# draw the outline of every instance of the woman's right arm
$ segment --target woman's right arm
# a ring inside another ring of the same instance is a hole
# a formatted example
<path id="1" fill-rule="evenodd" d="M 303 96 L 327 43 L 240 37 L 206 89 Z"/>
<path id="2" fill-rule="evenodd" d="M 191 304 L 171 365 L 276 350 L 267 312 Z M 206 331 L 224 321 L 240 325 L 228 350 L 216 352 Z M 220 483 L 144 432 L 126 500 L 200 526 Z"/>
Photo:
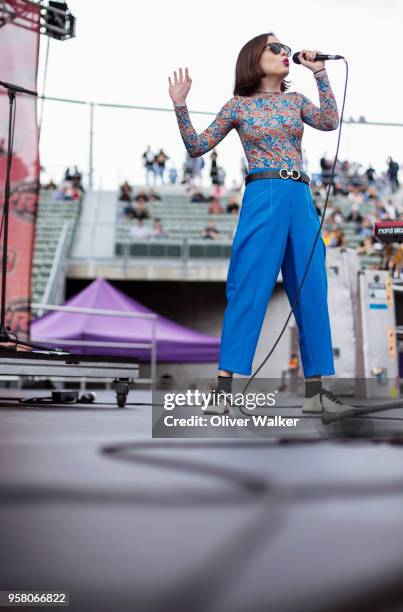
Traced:
<path id="1" fill-rule="evenodd" d="M 168 78 L 170 86 L 169 91 L 172 100 L 174 104 L 174 108 L 181 136 L 190 157 L 199 157 L 215 147 L 228 133 L 235 125 L 236 114 L 232 98 L 226 102 L 208 128 L 199 134 L 195 130 L 190 119 L 188 109 L 186 103 L 186 97 L 190 89 L 192 81 L 188 73 L 188 68 L 185 69 L 185 78 L 183 78 L 182 68 L 179 69 L 179 80 L 175 70 L 173 85 L 169 76 Z"/>
<path id="2" fill-rule="evenodd" d="M 201 156 L 215 147 L 230 131 L 234 126 L 235 113 L 233 107 L 233 101 L 231 98 L 221 109 L 209 127 L 199 134 L 195 130 L 190 119 L 188 109 L 186 104 L 174 104 L 174 107 L 179 128 L 183 141 L 190 157 L 196 157 Z"/>

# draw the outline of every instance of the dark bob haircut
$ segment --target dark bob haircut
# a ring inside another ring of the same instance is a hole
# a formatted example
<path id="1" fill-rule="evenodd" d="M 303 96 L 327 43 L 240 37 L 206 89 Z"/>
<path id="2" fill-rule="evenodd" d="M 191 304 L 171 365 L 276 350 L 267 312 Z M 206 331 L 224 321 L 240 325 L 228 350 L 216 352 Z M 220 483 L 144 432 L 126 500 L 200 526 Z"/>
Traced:
<path id="1" fill-rule="evenodd" d="M 274 35 L 273 31 L 256 36 L 248 41 L 242 48 L 239 53 L 236 64 L 235 73 L 235 83 L 233 95 L 248 96 L 252 95 L 259 87 L 261 78 L 264 76 L 259 66 L 260 57 L 264 50 L 269 35 Z M 291 82 L 284 79 L 281 83 L 281 91 L 284 92 L 289 88 Z"/>

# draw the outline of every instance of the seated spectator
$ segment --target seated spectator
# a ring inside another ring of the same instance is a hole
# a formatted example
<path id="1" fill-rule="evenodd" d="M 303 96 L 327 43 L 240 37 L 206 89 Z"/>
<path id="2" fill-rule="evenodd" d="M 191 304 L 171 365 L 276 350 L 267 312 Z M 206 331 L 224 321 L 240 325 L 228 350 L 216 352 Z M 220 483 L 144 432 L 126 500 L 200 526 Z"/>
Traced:
<path id="1" fill-rule="evenodd" d="M 329 222 L 336 224 L 340 224 L 344 222 L 345 220 L 343 215 L 340 209 L 339 208 L 335 208 L 332 212 L 329 218 Z"/>
<path id="2" fill-rule="evenodd" d="M 5 155 L 6 155 L 5 143 L 5 139 L 3 138 L 1 139 L 0 140 L 0 156 Z"/>
<path id="3" fill-rule="evenodd" d="M 152 188 L 150 188 L 149 191 L 148 197 L 149 201 L 159 201 L 161 200 L 161 196 Z"/>
<path id="4" fill-rule="evenodd" d="M 127 203 L 122 210 L 123 215 L 128 218 L 130 219 L 134 217 L 132 216 L 133 208 L 133 207 L 131 203 Z"/>
<path id="5" fill-rule="evenodd" d="M 120 189 L 125 191 L 131 194 L 133 190 L 132 186 L 129 184 L 127 180 L 125 180 L 125 182 L 121 185 Z"/>
<path id="6" fill-rule="evenodd" d="M 332 195 L 334 196 L 343 195 L 347 195 L 348 193 L 345 188 L 339 180 L 335 179 L 332 188 Z"/>
<path id="7" fill-rule="evenodd" d="M 130 202 L 131 198 L 132 188 L 126 180 L 121 186 L 120 188 L 119 201 L 125 201 Z"/>
<path id="8" fill-rule="evenodd" d="M 122 190 L 119 195 L 119 201 L 122 201 L 131 202 L 131 198 L 130 194 L 126 191 L 124 191 Z"/>
<path id="9" fill-rule="evenodd" d="M 330 199 L 329 200 L 326 209 L 325 219 L 327 222 L 331 220 L 332 216 L 332 215 L 336 209 L 335 209 L 334 205 Z"/>
<path id="10" fill-rule="evenodd" d="M 325 201 L 327 194 L 327 186 L 325 185 L 320 185 L 319 188 L 319 196 L 323 202 L 324 201 Z M 331 199 L 330 197 L 329 199 Z"/>
<path id="11" fill-rule="evenodd" d="M 135 201 L 144 200 L 146 203 L 149 199 L 144 189 L 141 190 L 140 189 L 138 193 L 134 198 Z"/>
<path id="12" fill-rule="evenodd" d="M 177 179 L 178 175 L 177 169 L 173 166 L 171 166 L 168 171 L 169 179 L 171 184 L 175 184 Z"/>
<path id="13" fill-rule="evenodd" d="M 206 202 L 207 200 L 204 195 L 202 189 L 199 187 L 197 187 L 194 192 L 190 199 L 190 202 L 194 202 L 197 203 L 202 202 Z"/>
<path id="14" fill-rule="evenodd" d="M 228 203 L 226 208 L 226 212 L 230 214 L 238 214 L 239 210 L 239 206 L 236 195 L 231 195 Z"/>
<path id="15" fill-rule="evenodd" d="M 64 180 L 58 189 L 56 189 L 53 196 L 55 200 L 64 201 L 71 200 L 69 201 L 78 200 L 81 198 L 81 194 L 80 190 L 72 186 L 72 181 L 68 181 Z"/>
<path id="16" fill-rule="evenodd" d="M 137 219 L 149 219 L 150 215 L 148 210 L 145 206 L 145 202 L 143 199 L 139 199 L 136 205 L 132 207 L 132 210 L 131 217 Z"/>
<path id="17" fill-rule="evenodd" d="M 205 228 L 201 231 L 201 236 L 206 239 L 216 239 L 220 238 L 220 233 L 218 229 L 214 226 L 214 224 L 212 220 L 208 220 Z"/>
<path id="18" fill-rule="evenodd" d="M 375 208 L 372 208 L 370 212 L 366 215 L 368 218 L 371 224 L 374 225 L 374 224 L 378 219 Z"/>
<path id="19" fill-rule="evenodd" d="M 222 207 L 218 198 L 213 198 L 209 206 L 208 211 L 209 214 L 222 214 L 224 211 Z"/>
<path id="20" fill-rule="evenodd" d="M 361 226 L 357 229 L 356 234 L 364 238 L 365 237 L 373 235 L 373 224 L 369 218 L 368 216 L 365 216 L 362 221 Z"/>
<path id="21" fill-rule="evenodd" d="M 162 226 L 161 221 L 158 217 L 154 219 L 153 227 L 150 233 L 150 238 L 168 238 L 168 233 L 164 230 Z"/>
<path id="22" fill-rule="evenodd" d="M 352 204 L 351 212 L 347 215 L 346 220 L 348 222 L 353 222 L 362 223 L 363 219 L 362 215 L 359 211 L 359 206 L 356 202 Z"/>
<path id="23" fill-rule="evenodd" d="M 377 199 L 377 200 L 375 203 L 375 214 L 378 220 L 379 219 L 384 219 L 384 218 L 386 214 L 386 208 L 385 208 L 383 203 L 381 200 Z"/>
<path id="24" fill-rule="evenodd" d="M 328 226 L 324 225 L 322 231 L 322 237 L 324 242 L 326 246 L 329 246 L 331 238 L 330 234 L 331 232 L 331 231 Z"/>
<path id="25" fill-rule="evenodd" d="M 363 241 L 361 241 L 359 246 L 357 246 L 356 250 L 358 254 L 367 255 L 372 255 L 378 253 L 383 249 L 382 243 L 376 242 L 375 237 L 371 235 L 366 237 Z"/>
<path id="26" fill-rule="evenodd" d="M 349 200 L 357 203 L 358 204 L 362 204 L 360 203 L 364 202 L 364 197 L 358 186 L 351 186 L 348 196 L 347 196 Z"/>
<path id="27" fill-rule="evenodd" d="M 131 226 L 130 231 L 131 236 L 134 238 L 139 238 L 141 239 L 150 237 L 151 231 L 144 223 L 144 219 L 140 218 L 135 220 L 135 224 Z"/>
<path id="28" fill-rule="evenodd" d="M 349 172 L 349 169 L 350 165 L 347 159 L 341 163 L 341 171 L 344 176 L 348 176 Z"/>
<path id="29" fill-rule="evenodd" d="M 72 182 L 74 188 L 78 189 L 84 193 L 84 189 L 82 183 L 82 174 L 79 170 L 77 166 L 75 164 L 73 171 L 74 172 L 70 174 L 70 178 Z"/>
<path id="30" fill-rule="evenodd" d="M 393 220 L 397 219 L 397 215 L 398 216 L 396 207 L 393 203 L 391 199 L 388 199 L 386 204 L 385 205 L 386 212 L 391 220 Z"/>
<path id="31" fill-rule="evenodd" d="M 81 192 L 79 188 L 70 183 L 67 187 L 67 192 L 66 192 L 69 196 L 70 199 L 75 201 L 80 199 L 81 197 Z"/>
<path id="32" fill-rule="evenodd" d="M 208 198 L 207 201 L 212 201 L 213 199 L 223 197 L 225 194 L 225 188 L 221 185 L 217 184 L 212 187 Z"/>
<path id="33" fill-rule="evenodd" d="M 373 199 L 377 199 L 378 195 L 377 196 L 377 191 L 375 187 L 368 187 L 368 188 L 365 193 L 365 201 L 371 200 Z"/>
<path id="34" fill-rule="evenodd" d="M 327 245 L 330 247 L 345 247 L 346 245 L 345 237 L 343 232 L 341 228 L 335 228 L 330 233 L 329 232 Z"/>
<path id="35" fill-rule="evenodd" d="M 44 189 L 47 190 L 56 190 L 57 188 L 57 186 L 52 179 L 51 179 L 48 184 L 44 186 Z"/>
<path id="36" fill-rule="evenodd" d="M 53 195 L 54 200 L 63 201 L 68 200 L 72 200 L 72 196 L 68 193 L 68 189 L 66 186 L 62 186 L 55 191 L 54 196 Z"/>

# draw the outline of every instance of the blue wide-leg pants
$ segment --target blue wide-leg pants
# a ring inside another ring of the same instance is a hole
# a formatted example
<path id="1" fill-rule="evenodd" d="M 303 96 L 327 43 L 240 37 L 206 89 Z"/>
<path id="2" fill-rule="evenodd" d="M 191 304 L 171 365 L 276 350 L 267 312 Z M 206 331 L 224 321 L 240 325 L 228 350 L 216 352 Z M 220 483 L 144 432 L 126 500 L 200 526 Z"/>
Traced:
<path id="1" fill-rule="evenodd" d="M 226 286 L 227 303 L 223 318 L 219 362 L 218 368 L 245 375 L 251 375 L 254 355 L 269 301 L 281 269 L 285 291 L 291 306 L 295 300 L 320 222 L 317 212 L 313 203 L 309 184 L 291 179 L 266 178 L 250 182 L 245 189 L 236 232 L 233 241 Z M 326 248 L 323 238 L 319 236 L 298 301 L 293 311 L 299 329 L 299 343 L 304 377 L 335 374 L 327 297 Z M 266 170 L 266 167 L 250 170 L 249 174 Z M 284 321 L 288 313 L 284 312 Z"/>

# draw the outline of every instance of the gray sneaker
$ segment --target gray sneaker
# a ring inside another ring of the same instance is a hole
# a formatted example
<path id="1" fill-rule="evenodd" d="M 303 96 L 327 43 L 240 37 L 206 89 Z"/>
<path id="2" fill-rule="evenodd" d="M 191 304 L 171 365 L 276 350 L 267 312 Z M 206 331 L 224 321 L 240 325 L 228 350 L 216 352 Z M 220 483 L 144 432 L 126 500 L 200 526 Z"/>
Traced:
<path id="1" fill-rule="evenodd" d="M 321 419 L 323 424 L 328 424 L 340 419 L 353 416 L 357 409 L 347 404 L 343 404 L 331 391 L 323 388 L 320 394 L 320 399 L 323 407 L 323 411 L 321 414 Z"/>
<path id="2" fill-rule="evenodd" d="M 208 405 L 206 409 L 202 411 L 204 414 L 219 415 L 229 413 L 229 405 L 232 405 L 232 394 L 221 391 L 218 394 L 216 389 L 215 392 L 211 397 Z"/>
<path id="3" fill-rule="evenodd" d="M 352 406 L 344 404 L 330 391 L 326 389 L 322 389 L 321 392 L 309 398 L 304 398 L 302 409 L 302 412 L 321 415 L 321 419 L 324 424 L 328 424 L 337 420 L 354 414 L 355 410 Z"/>
<path id="4" fill-rule="evenodd" d="M 302 412 L 306 413 L 310 413 L 319 414 L 323 411 L 323 407 L 320 398 L 320 392 L 311 397 L 305 397 L 303 403 Z"/>

